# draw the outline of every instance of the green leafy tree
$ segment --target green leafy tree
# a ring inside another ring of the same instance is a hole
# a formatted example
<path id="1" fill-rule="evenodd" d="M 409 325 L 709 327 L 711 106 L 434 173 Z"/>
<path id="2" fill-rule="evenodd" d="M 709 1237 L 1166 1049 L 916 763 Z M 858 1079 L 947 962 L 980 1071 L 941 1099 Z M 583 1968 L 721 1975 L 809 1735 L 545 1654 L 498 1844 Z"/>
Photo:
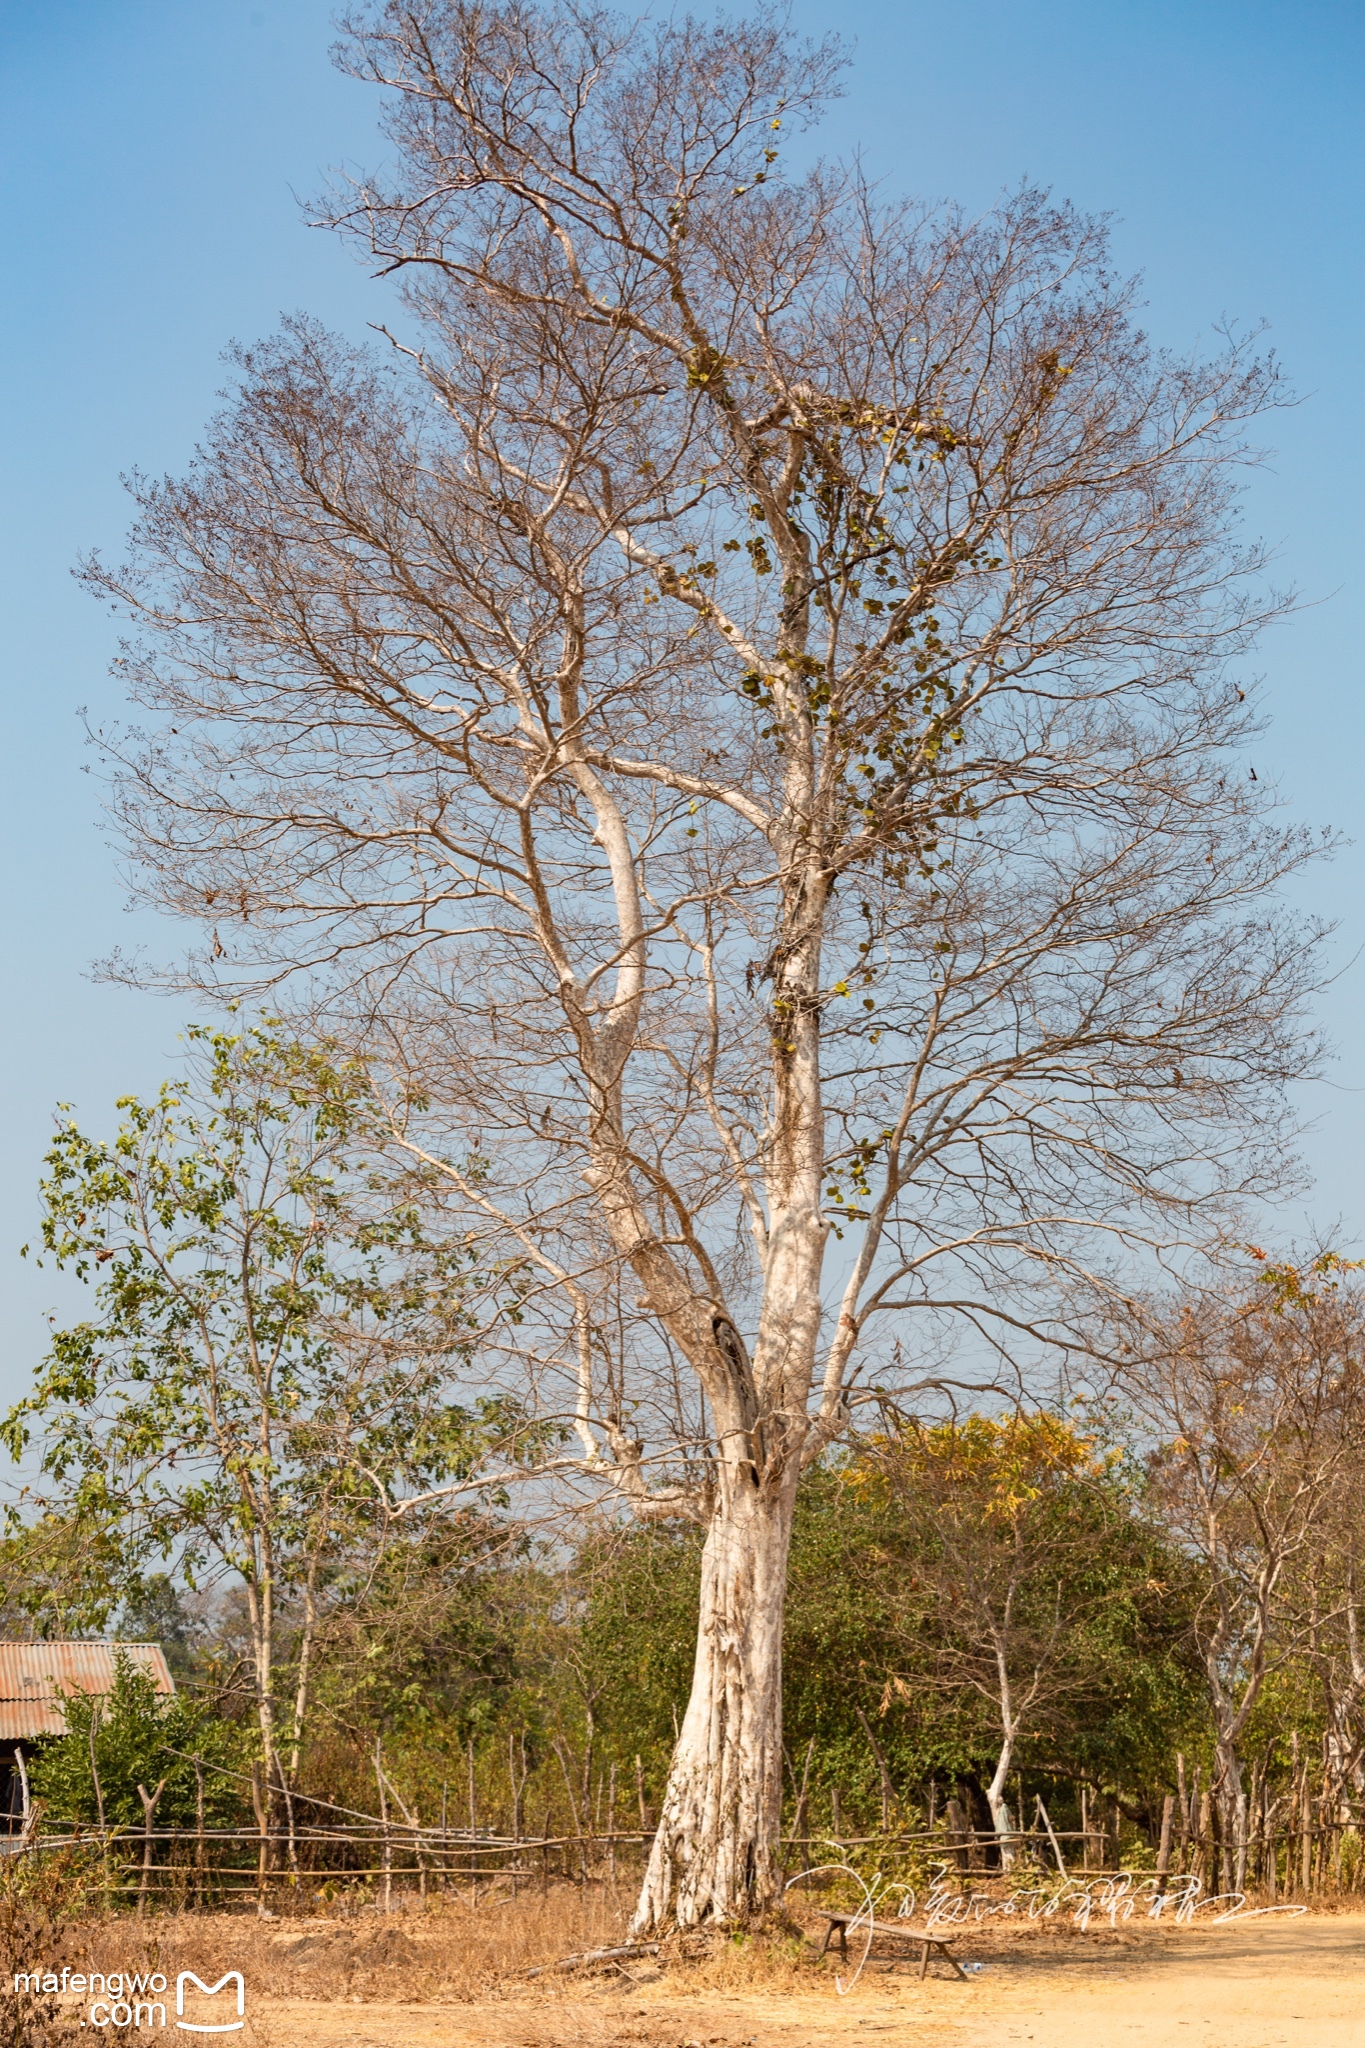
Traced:
<path id="1" fill-rule="evenodd" d="M 122 1550 L 116 1534 L 87 1520 L 51 1511 L 28 1517 L 11 1515 L 9 1528 L 0 1542 L 0 1631 L 10 1639 L 48 1639 L 99 1634 L 105 1630 L 119 1603 L 120 1587 L 126 1576 Z"/>
<path id="2" fill-rule="evenodd" d="M 896 1647 L 888 1686 L 909 1703 L 931 1688 L 948 1699 L 994 1760 L 984 1792 L 1004 1863 L 1010 1863 L 1015 1823 L 1006 1800 L 1006 1782 L 1036 1737 L 1054 1751 L 1061 1730 L 1072 1732 L 1082 1700 L 1101 1718 L 1143 1598 L 1165 1592 L 1152 1558 L 1160 1544 L 1144 1522 L 1138 1475 L 1114 1452 L 1058 1415 L 1042 1412 L 902 1426 L 864 1445 L 848 1476 L 883 1497 L 903 1525 L 899 1551 L 913 1571 L 887 1573 L 888 1616 Z"/>
<path id="3" fill-rule="evenodd" d="M 212 1636 L 213 1624 L 203 1602 L 198 1603 L 164 1571 L 150 1574 L 124 1601 L 117 1631 L 123 1640 L 160 1643 L 172 1676 L 180 1683 L 197 1679 Z"/>
<path id="4" fill-rule="evenodd" d="M 1047 1652 L 1037 1692 L 1016 1729 L 1009 1762 L 1047 1778 L 1109 1786 L 1143 1817 L 1159 1799 L 1174 1748 L 1200 1746 L 1207 1734 L 1199 1672 L 1187 1636 L 1200 1588 L 1197 1570 L 1159 1527 L 1137 1470 L 1098 1459 L 1089 1441 L 1055 1416 L 1009 1426 L 975 1417 L 958 1426 L 948 1528 L 905 1496 L 887 1444 L 859 1443 L 848 1457 L 811 1475 L 794 1520 L 786 1616 L 783 1713 L 790 1779 L 814 1788 L 838 1786 L 869 1819 L 901 1813 L 936 1777 L 990 1783 L 1000 1763 L 998 1672 L 982 1655 L 966 1595 L 998 1590 L 1006 1541 L 1016 1583 L 1006 1642 L 1011 1657 Z M 638 1751 L 656 1775 L 665 1765 L 690 1681 L 696 1614 L 697 1531 L 658 1526 L 599 1535 L 580 1556 L 574 1576 L 586 1587 L 580 1653 L 601 1686 L 599 1716 L 606 1739 L 625 1760 Z M 969 1540 L 989 1554 L 944 1576 L 951 1553 Z M 942 1463 L 948 1450 L 942 1431 L 925 1431 L 919 1453 Z M 985 1515 L 984 1486 L 1006 1526 Z"/>
<path id="5" fill-rule="evenodd" d="M 516 1532 L 499 1520 L 474 1510 L 446 1511 L 421 1519 L 355 1555 L 330 1585 L 320 1633 L 321 1662 L 319 1706 L 338 1725 L 378 1730 L 432 1728 L 444 1721 L 460 1739 L 491 1724 L 515 1679 L 518 1647 L 513 1574 L 504 1568 L 521 1554 Z"/>
<path id="6" fill-rule="evenodd" d="M 116 1676 L 107 1698 L 72 1695 L 64 1706 L 67 1734 L 38 1751 L 30 1770 L 32 1788 L 54 1819 L 113 1827 L 141 1827 L 146 1817 L 139 1785 L 153 1795 L 162 1786 L 155 1810 L 159 1826 L 195 1825 L 202 1785 L 204 1819 L 209 1826 L 229 1825 L 240 1817 L 252 1743 L 241 1727 L 217 1718 L 186 1693 L 159 1695 L 151 1679 L 126 1653 L 116 1653 Z"/>
<path id="7" fill-rule="evenodd" d="M 665 1770 L 691 1683 L 697 1628 L 700 1533 L 690 1525 L 665 1523 L 626 1526 L 595 1534 L 580 1550 L 572 1575 L 583 1596 L 579 1656 L 598 1688 L 599 1716 L 606 1737 L 624 1759 L 639 1753 L 653 1777 Z"/>
<path id="8" fill-rule="evenodd" d="M 2 1435 L 15 1457 L 40 1433 L 43 1513 L 78 1525 L 107 1548 L 111 1581 L 134 1599 L 159 1564 L 193 1586 L 240 1582 L 246 1593 L 255 1712 L 271 1782 L 289 1796 L 297 1777 L 311 1693 L 322 1591 L 362 1551 L 382 1553 L 391 1498 L 459 1477 L 500 1429 L 494 1409 L 476 1418 L 449 1397 L 470 1343 L 473 1278 L 467 1251 L 446 1252 L 425 1239 L 416 1209 L 374 1171 L 367 1074 L 360 1065 L 262 1026 L 236 1034 L 193 1027 L 186 1080 L 146 1103 L 128 1097 L 112 1144 L 90 1139 L 65 1115 L 46 1161 L 42 1244 L 58 1265 L 96 1283 L 95 1313 L 55 1334 L 33 1391 L 6 1417 Z M 293 1656 L 282 1670 L 281 1618 L 288 1610 Z"/>

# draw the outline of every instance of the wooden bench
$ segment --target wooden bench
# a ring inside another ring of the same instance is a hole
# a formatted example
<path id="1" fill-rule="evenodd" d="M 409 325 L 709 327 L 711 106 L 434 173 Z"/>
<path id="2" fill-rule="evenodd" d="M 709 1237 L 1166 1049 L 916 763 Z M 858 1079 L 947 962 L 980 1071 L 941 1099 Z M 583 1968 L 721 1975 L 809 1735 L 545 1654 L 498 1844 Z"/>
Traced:
<path id="1" fill-rule="evenodd" d="M 955 1936 L 912 1925 L 907 1921 L 868 1921 L 864 1915 L 852 1911 L 844 1913 L 825 1913 L 821 1916 L 828 1922 L 825 1941 L 820 1953 L 822 1957 L 837 1939 L 841 1961 L 848 1962 L 847 1934 L 849 1926 L 856 1922 L 858 1930 L 869 1927 L 874 1942 L 880 1937 L 888 1937 L 918 1945 L 920 1950 L 919 1978 L 925 1978 L 931 1953 L 935 1952 L 954 1969 L 959 1978 L 968 1981 L 967 1975 L 950 1949 Z"/>

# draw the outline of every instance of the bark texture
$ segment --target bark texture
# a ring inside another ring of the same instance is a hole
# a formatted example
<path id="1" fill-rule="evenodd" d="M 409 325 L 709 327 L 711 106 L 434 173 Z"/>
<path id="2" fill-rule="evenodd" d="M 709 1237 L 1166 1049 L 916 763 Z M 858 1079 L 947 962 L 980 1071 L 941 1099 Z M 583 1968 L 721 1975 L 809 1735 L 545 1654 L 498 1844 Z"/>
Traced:
<path id="1" fill-rule="evenodd" d="M 712 1920 L 741 1923 L 763 1913 L 781 1886 L 776 1854 L 781 1822 L 783 1767 L 781 1703 L 783 1614 L 792 1508 L 791 1487 L 774 1494 L 752 1484 L 739 1491 L 712 1519 L 703 1553 L 698 1638 L 691 1693 L 673 1756 L 667 1787 L 634 1921 L 637 1933 Z"/>

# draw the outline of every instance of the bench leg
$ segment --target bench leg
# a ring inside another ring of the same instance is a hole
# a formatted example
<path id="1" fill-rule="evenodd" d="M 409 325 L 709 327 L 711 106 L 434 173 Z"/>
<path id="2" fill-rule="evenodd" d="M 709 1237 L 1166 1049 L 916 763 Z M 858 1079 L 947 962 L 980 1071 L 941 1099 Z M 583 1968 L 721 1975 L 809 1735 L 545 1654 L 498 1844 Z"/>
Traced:
<path id="1" fill-rule="evenodd" d="M 953 1967 L 958 1977 L 964 1981 L 970 1981 L 948 1944 L 930 1939 L 921 1940 L 921 1960 L 919 1974 L 921 1981 L 926 1977 L 931 1951 L 937 1951 L 940 1957 Z"/>

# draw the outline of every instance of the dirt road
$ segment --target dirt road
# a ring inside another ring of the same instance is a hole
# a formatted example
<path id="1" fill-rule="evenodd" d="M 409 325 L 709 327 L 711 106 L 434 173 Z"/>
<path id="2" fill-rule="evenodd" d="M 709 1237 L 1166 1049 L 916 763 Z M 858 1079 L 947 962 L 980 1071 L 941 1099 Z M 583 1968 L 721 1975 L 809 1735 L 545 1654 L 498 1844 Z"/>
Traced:
<path id="1" fill-rule="evenodd" d="M 263 2048 L 590 2048 L 816 2048 L 853 2048 L 864 2041 L 889 2048 L 1011 2048 L 1228 2048 L 1365 2048 L 1365 1917 L 1273 1919 L 1202 1929 L 1136 1929 L 1046 1940 L 999 1926 L 964 1931 L 961 1952 L 986 1967 L 966 1984 L 946 1976 L 921 1984 L 907 1974 L 868 1973 L 844 1999 L 824 1979 L 809 1991 L 680 1993 L 677 1979 L 569 1988 L 557 1995 L 473 2004 L 322 2004 L 278 1998 L 258 2002 L 247 2040 Z"/>

